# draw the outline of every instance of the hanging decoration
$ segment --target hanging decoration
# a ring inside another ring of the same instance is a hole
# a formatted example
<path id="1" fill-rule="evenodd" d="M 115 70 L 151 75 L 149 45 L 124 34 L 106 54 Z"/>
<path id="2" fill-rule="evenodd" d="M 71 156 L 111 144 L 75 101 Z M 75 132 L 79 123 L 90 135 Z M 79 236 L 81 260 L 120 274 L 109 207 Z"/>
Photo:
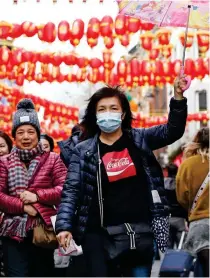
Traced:
<path id="1" fill-rule="evenodd" d="M 209 49 L 209 32 L 203 31 L 199 31 L 196 33 L 197 39 L 199 50 L 199 54 L 200 52 L 201 57 L 205 57 L 206 55 L 206 53 Z"/>
<path id="2" fill-rule="evenodd" d="M 71 27 L 69 21 L 62 21 L 56 26 L 51 22 L 45 23 L 47 24 L 36 25 L 32 22 L 26 21 L 21 24 L 15 24 L 9 23 L 5 21 L 0 21 L 0 39 L 14 38 L 18 38 L 22 36 L 31 37 L 38 35 L 39 40 L 49 43 L 53 43 L 57 37 L 61 41 L 69 41 L 75 48 L 79 43 L 83 36 L 86 36 L 87 41 L 88 45 L 92 48 L 97 45 L 99 36 L 103 37 L 108 49 L 112 48 L 114 44 L 115 39 L 118 37 L 123 46 L 127 46 L 130 41 L 130 35 L 142 30 L 148 31 L 153 29 L 154 25 L 149 23 L 145 23 L 138 19 L 133 18 L 128 16 L 119 15 L 114 19 L 110 16 L 106 15 L 100 20 L 95 17 L 90 19 L 87 26 L 87 30 L 85 30 L 85 25 L 82 19 L 77 19 L 73 22 Z"/>
<path id="3" fill-rule="evenodd" d="M 70 82 L 82 82 L 86 80 L 94 80 L 93 84 L 100 81 L 110 84 L 111 80 L 117 84 L 125 83 L 129 87 L 142 86 L 146 84 L 150 85 L 159 84 L 172 83 L 177 75 L 179 74 L 181 66 L 181 60 L 175 60 L 174 62 L 168 61 L 171 55 L 172 47 L 170 44 L 153 48 L 149 52 L 148 50 L 150 60 L 146 60 L 140 61 L 135 58 L 127 62 L 123 57 L 118 63 L 117 61 L 115 70 L 115 63 L 112 58 L 112 51 L 107 49 L 103 53 L 103 59 L 93 58 L 89 59 L 85 57 L 78 56 L 75 52 L 68 53 L 68 54 L 59 52 L 55 53 L 26 51 L 22 49 L 16 48 L 11 50 L 5 46 L 0 48 L 0 79 L 4 79 L 15 80 L 19 86 L 22 86 L 25 80 L 38 82 L 40 84 L 46 81 L 48 82 L 52 82 L 56 81 L 60 83 L 65 81 Z M 209 59 L 200 58 L 199 60 L 186 59 L 187 66 L 186 67 L 187 74 L 191 76 L 191 78 L 198 78 L 200 79 L 209 74 Z M 60 67 L 63 62 L 69 67 L 69 72 L 63 74 Z M 159 52 L 166 58 L 167 62 L 163 60 L 157 60 Z M 72 70 L 72 66 L 76 66 Z"/>
<path id="4" fill-rule="evenodd" d="M 194 34 L 192 33 L 188 33 L 187 35 L 186 48 L 190 48 L 193 44 L 194 40 Z M 182 46 L 184 46 L 185 42 L 185 34 L 184 32 L 179 35 Z"/>
<path id="5" fill-rule="evenodd" d="M 141 43 L 142 47 L 146 50 L 151 51 L 151 50 L 153 46 L 153 41 L 155 37 L 155 35 L 154 34 L 150 32 L 146 32 L 146 33 L 140 35 Z"/>
<path id="6" fill-rule="evenodd" d="M 171 35 L 171 30 L 161 28 L 160 30 L 156 32 L 156 38 L 157 38 L 160 45 L 168 45 L 170 43 Z"/>

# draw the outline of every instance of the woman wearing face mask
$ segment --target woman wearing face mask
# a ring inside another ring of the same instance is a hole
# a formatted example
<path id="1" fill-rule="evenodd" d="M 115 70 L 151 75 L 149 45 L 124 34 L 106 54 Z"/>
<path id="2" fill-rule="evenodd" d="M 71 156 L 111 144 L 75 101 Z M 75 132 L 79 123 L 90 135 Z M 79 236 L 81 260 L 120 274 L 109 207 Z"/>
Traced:
<path id="1" fill-rule="evenodd" d="M 33 102 L 29 99 L 23 99 L 18 103 L 16 111 L 13 118 L 12 133 L 15 141 L 15 145 L 9 155 L 5 156 L 0 159 L 0 210 L 5 214 L 0 225 L 0 235 L 2 240 L 3 248 L 4 269 L 6 277 L 38 277 L 42 276 L 46 277 L 53 276 L 53 270 L 54 266 L 53 255 L 54 250 L 41 247 L 33 244 L 33 234 L 34 230 L 39 224 L 43 224 L 46 228 L 53 228 L 50 217 L 56 214 L 55 206 L 59 206 L 61 193 L 66 174 L 66 168 L 58 155 L 52 152 L 44 152 L 39 141 L 40 137 L 40 126 L 38 118 Z"/>
<path id="2" fill-rule="evenodd" d="M 167 245 L 168 227 L 168 213 L 164 208 L 167 203 L 165 198 L 162 171 L 152 151 L 172 143 L 180 138 L 184 133 L 187 114 L 186 100 L 183 96 L 183 89 L 185 85 L 185 80 L 183 77 L 175 82 L 175 94 L 171 101 L 169 119 L 167 124 L 147 129 L 135 129 L 131 128 L 132 116 L 128 100 L 124 94 L 117 88 L 105 87 L 99 90 L 90 98 L 82 124 L 84 128 L 84 136 L 88 139 L 78 144 L 73 151 L 57 217 L 56 226 L 57 236 L 61 246 L 67 250 L 72 236 L 77 244 L 82 244 L 83 250 L 90 276 L 94 277 L 121 276 L 146 277 L 150 276 L 154 252 L 154 236 L 161 250 L 165 249 Z M 129 240 L 128 249 L 116 254 L 116 247 L 111 255 L 113 234 L 118 234 L 122 232 L 127 244 Z M 142 237 L 141 242 L 135 238 L 135 243 L 141 245 L 135 250 L 130 250 L 130 247 L 134 248 L 132 239 L 133 232 Z"/>
<path id="3" fill-rule="evenodd" d="M 0 156 L 3 156 L 9 154 L 11 152 L 13 143 L 10 137 L 4 132 L 0 131 Z"/>

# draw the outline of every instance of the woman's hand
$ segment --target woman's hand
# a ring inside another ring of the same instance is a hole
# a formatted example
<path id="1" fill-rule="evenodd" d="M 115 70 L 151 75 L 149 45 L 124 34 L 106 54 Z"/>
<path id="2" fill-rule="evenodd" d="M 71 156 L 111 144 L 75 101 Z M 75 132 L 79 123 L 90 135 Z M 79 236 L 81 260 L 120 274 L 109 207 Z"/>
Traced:
<path id="1" fill-rule="evenodd" d="M 26 190 L 27 191 L 25 191 L 20 194 L 20 198 L 23 202 L 25 204 L 30 204 L 35 203 L 39 200 L 38 199 L 37 195 L 33 193 Z"/>
<path id="2" fill-rule="evenodd" d="M 35 217 L 38 213 L 37 211 L 33 206 L 29 205 L 24 205 L 24 212 L 31 216 Z"/>
<path id="3" fill-rule="evenodd" d="M 65 250 L 70 246 L 70 242 L 72 238 L 72 234 L 71 233 L 67 231 L 62 231 L 64 232 L 60 232 L 57 236 L 57 239 L 59 243 L 60 247 L 61 247 Z"/>
<path id="4" fill-rule="evenodd" d="M 176 100 L 182 100 L 183 98 L 184 88 L 186 87 L 187 81 L 184 79 L 187 77 L 184 73 L 184 75 L 180 76 L 175 79 L 174 88 L 174 96 Z"/>

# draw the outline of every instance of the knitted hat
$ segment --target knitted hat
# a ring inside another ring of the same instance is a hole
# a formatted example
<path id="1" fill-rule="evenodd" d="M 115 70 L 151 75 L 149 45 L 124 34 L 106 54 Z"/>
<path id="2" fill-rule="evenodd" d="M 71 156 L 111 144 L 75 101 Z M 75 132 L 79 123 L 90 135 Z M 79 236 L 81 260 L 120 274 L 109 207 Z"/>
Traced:
<path id="1" fill-rule="evenodd" d="M 34 104 L 31 99 L 22 99 L 17 105 L 17 110 L 14 114 L 13 118 L 12 131 L 12 136 L 15 137 L 15 133 L 18 127 L 22 125 L 31 125 L 36 129 L 39 139 L 40 137 L 40 126 L 38 116 L 36 110 L 35 112 L 35 108 Z"/>

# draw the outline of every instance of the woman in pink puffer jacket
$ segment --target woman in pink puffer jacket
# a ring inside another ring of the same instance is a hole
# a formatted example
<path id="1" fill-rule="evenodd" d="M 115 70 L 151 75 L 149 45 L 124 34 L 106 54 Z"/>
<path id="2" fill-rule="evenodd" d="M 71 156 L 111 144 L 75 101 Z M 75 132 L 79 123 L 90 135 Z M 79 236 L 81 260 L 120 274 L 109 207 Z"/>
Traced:
<path id="1" fill-rule="evenodd" d="M 54 250 L 46 249 L 36 246 L 32 242 L 33 234 L 33 230 L 39 223 L 43 223 L 47 227 L 51 227 L 51 222 L 50 217 L 56 214 L 55 207 L 59 205 L 62 189 L 66 174 L 66 168 L 58 155 L 54 153 L 44 152 L 39 141 L 40 135 L 40 127 L 38 117 L 32 101 L 28 99 L 24 99 L 17 105 L 17 109 L 13 119 L 12 134 L 15 140 L 15 146 L 9 155 L 0 159 L 0 211 L 4 212 L 4 217 L 0 227 L 0 234 L 3 245 L 4 261 L 5 273 L 7 277 L 28 277 L 42 276 L 46 277 L 53 276 L 53 266 L 54 268 L 53 254 Z"/>

